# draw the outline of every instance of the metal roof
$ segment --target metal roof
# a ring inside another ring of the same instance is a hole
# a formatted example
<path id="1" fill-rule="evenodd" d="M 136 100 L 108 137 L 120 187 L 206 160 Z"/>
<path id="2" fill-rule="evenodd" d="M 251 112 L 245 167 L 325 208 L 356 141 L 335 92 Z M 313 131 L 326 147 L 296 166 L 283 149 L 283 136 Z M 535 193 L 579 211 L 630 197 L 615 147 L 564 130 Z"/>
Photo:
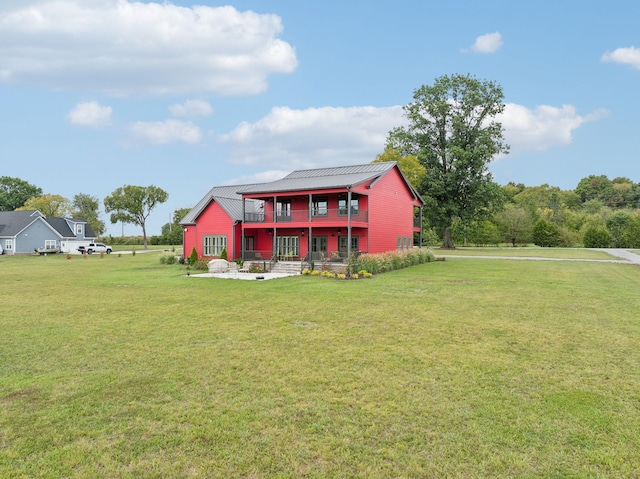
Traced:
<path id="1" fill-rule="evenodd" d="M 307 190 L 346 188 L 379 178 L 398 165 L 396 162 L 381 162 L 367 164 L 293 171 L 282 179 L 267 183 L 213 187 L 187 215 L 181 220 L 180 224 L 194 224 L 201 213 L 215 199 L 234 221 L 242 221 L 242 194 L 249 194 L 288 192 Z M 249 213 L 257 211 L 261 201 L 247 199 L 245 203 L 245 210 Z M 408 187 L 416 197 L 422 201 L 421 197 L 399 168 L 398 169 Z"/>
<path id="2" fill-rule="evenodd" d="M 256 185 L 250 188 L 241 189 L 237 191 L 243 194 L 266 193 L 320 189 L 345 188 L 354 186 L 381 176 L 397 165 L 394 161 L 369 164 L 295 171 L 281 179 L 272 182 Z"/>
<path id="3" fill-rule="evenodd" d="M 194 224 L 201 213 L 213 200 L 217 201 L 220 205 L 229 215 L 234 221 L 242 221 L 243 217 L 242 212 L 242 196 L 237 193 L 238 189 L 250 188 L 256 186 L 256 184 L 250 184 L 248 185 L 242 185 L 220 186 L 213 187 L 187 214 L 180 222 L 180 224 Z M 257 207 L 260 202 L 252 200 L 246 200 L 245 208 L 247 213 L 255 212 Z"/>

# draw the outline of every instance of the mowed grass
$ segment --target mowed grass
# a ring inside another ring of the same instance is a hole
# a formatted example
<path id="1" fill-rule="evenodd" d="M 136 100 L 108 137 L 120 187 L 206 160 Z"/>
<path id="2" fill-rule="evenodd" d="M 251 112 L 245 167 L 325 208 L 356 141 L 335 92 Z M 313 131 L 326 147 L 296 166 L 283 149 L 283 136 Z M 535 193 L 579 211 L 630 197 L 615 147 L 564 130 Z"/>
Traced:
<path id="1" fill-rule="evenodd" d="M 635 477 L 640 469 L 640 268 L 610 263 L 449 259 L 356 281 L 298 277 L 266 281 L 241 281 L 186 277 L 184 266 L 160 264 L 156 254 L 113 255 L 102 257 L 0 257 L 2 305 L 0 319 L 0 478 L 56 478 L 367 477 L 465 478 L 494 477 Z"/>
<path id="2" fill-rule="evenodd" d="M 492 256 L 515 257 L 529 257 L 559 259 L 582 259 L 607 260 L 620 259 L 612 256 L 603 251 L 580 248 L 547 248 L 531 246 L 529 247 L 458 247 L 455 249 L 446 249 L 436 248 L 433 250 L 436 256 Z"/>

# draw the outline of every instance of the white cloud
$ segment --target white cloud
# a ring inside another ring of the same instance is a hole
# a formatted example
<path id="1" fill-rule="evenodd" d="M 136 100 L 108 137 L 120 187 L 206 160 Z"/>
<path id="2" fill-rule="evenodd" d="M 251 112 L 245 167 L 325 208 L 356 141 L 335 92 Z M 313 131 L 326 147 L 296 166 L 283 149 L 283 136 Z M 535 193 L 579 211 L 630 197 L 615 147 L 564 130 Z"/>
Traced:
<path id="1" fill-rule="evenodd" d="M 503 125 L 506 142 L 511 145 L 511 152 L 515 153 L 528 150 L 544 150 L 553 146 L 570 144 L 572 140 L 572 132 L 585 123 L 603 118 L 608 114 L 605 110 L 597 110 L 585 116 L 579 115 L 574 107 L 570 105 L 564 105 L 560 108 L 547 105 L 540 105 L 532 109 L 516 104 L 508 103 L 499 120 Z"/>
<path id="2" fill-rule="evenodd" d="M 384 148 L 388 132 L 394 127 L 406 124 L 401 106 L 383 108 L 367 107 L 336 108 L 332 107 L 314 108 L 296 110 L 285 107 L 273 108 L 269 114 L 255 123 L 241 123 L 231 132 L 219 137 L 220 141 L 232 147 L 231 162 L 238 164 L 265 165 L 270 164 L 282 169 L 296 169 L 372 162 Z"/>
<path id="3" fill-rule="evenodd" d="M 182 142 L 192 144 L 200 142 L 202 135 L 200 128 L 190 122 L 186 122 L 175 120 L 165 120 L 167 121 L 147 122 L 136 122 L 130 125 L 129 129 L 134 138 L 140 141 L 157 145 L 162 145 L 177 142 Z"/>
<path id="4" fill-rule="evenodd" d="M 282 30 L 281 18 L 275 15 L 241 12 L 230 6 L 219 7 L 197 6 L 187 8 L 168 3 L 145 3 L 128 0 L 41 0 L 37 2 L 13 2 L 0 8 L 0 83 L 43 86 L 51 88 L 84 89 L 122 96 L 132 94 L 175 94 L 193 92 L 214 92 L 222 94 L 254 94 L 266 90 L 268 76 L 275 73 L 291 73 L 297 66 L 296 54 L 291 45 L 277 38 Z"/>
<path id="5" fill-rule="evenodd" d="M 629 47 L 627 48 L 619 48 L 611 52 L 605 52 L 602 57 L 601 60 L 605 62 L 612 62 L 625 64 L 630 65 L 636 69 L 640 69 L 640 48 Z"/>
<path id="6" fill-rule="evenodd" d="M 213 114 L 213 109 L 207 101 L 201 100 L 187 100 L 181 104 L 175 104 L 170 107 L 170 111 L 174 116 L 185 117 L 204 117 Z"/>
<path id="7" fill-rule="evenodd" d="M 473 52 L 486 54 L 487 53 L 493 53 L 497 51 L 503 44 L 502 36 L 498 31 L 493 33 L 485 34 L 477 37 L 475 42 L 472 46 L 471 49 Z"/>
<path id="8" fill-rule="evenodd" d="M 217 138 L 230 148 L 230 161 L 235 164 L 262 165 L 276 172 L 273 178 L 295 169 L 365 163 L 371 162 L 383 150 L 389 131 L 395 127 L 408 125 L 401 106 L 383 108 L 367 107 L 335 108 L 330 107 L 295 110 L 284 107 L 275 108 L 267 115 L 254 123 L 241 123 L 233 131 Z M 586 115 L 578 114 L 575 107 L 568 105 L 557 107 L 542 104 L 532 109 L 509 102 L 499 119 L 505 130 L 505 140 L 511 147 L 511 155 L 530 150 L 544 150 L 554 146 L 570 144 L 573 140 L 573 133 L 585 123 L 603 118 L 608 114 L 605 110 L 598 110 Z M 254 181 L 268 181 L 271 177 L 248 176 L 232 181 L 236 183 L 250 183 Z"/>
<path id="9" fill-rule="evenodd" d="M 255 183 L 264 183 L 273 181 L 278 180 L 289 174 L 293 170 L 266 170 L 268 171 L 259 172 L 255 174 L 249 175 L 245 175 L 229 180 L 223 184 L 227 185 L 254 184 Z"/>
<path id="10" fill-rule="evenodd" d="M 112 107 L 102 107 L 96 101 L 77 104 L 66 116 L 67 120 L 74 125 L 93 127 L 107 126 L 111 124 Z"/>

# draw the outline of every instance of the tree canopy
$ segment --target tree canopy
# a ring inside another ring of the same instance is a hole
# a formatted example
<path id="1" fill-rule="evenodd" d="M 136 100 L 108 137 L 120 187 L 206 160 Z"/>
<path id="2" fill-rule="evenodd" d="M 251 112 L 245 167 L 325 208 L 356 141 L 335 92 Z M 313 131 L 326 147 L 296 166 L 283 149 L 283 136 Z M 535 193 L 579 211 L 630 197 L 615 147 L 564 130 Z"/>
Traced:
<path id="1" fill-rule="evenodd" d="M 383 153 L 379 154 L 373 162 L 374 163 L 378 163 L 392 161 L 396 162 L 407 179 L 417 190 L 420 186 L 426 173 L 426 169 L 419 161 L 415 155 L 402 156 L 399 150 L 393 148 L 387 147 Z"/>
<path id="2" fill-rule="evenodd" d="M 67 217 L 71 215 L 72 210 L 72 206 L 68 199 L 60 195 L 47 194 L 36 197 L 33 197 L 27 200 L 24 205 L 16 210 L 39 210 L 44 216 L 51 217 Z"/>
<path id="3" fill-rule="evenodd" d="M 99 236 L 103 234 L 106 229 L 104 222 L 99 219 L 99 199 L 88 194 L 80 193 L 75 195 L 72 203 L 75 210 L 73 214 L 75 217 L 83 219 L 90 225 L 95 234 Z"/>
<path id="4" fill-rule="evenodd" d="M 160 188 L 152 185 L 147 187 L 126 185 L 117 189 L 109 196 L 104 199 L 105 212 L 111 213 L 110 220 L 112 224 L 119 222 L 138 225 L 142 228 L 144 249 L 148 249 L 148 244 L 146 230 L 146 220 L 155 207 L 159 204 L 166 202 L 168 198 L 168 193 Z"/>
<path id="5" fill-rule="evenodd" d="M 0 211 L 13 211 L 21 207 L 31 198 L 42 195 L 42 189 L 27 182 L 21 179 L 6 176 L 2 176 L 0 179 Z"/>
<path id="6" fill-rule="evenodd" d="M 402 156 L 414 155 L 427 170 L 419 190 L 426 203 L 425 212 L 431 224 L 444 233 L 443 247 L 453 247 L 450 227 L 455 219 L 467 222 L 488 217 L 497 205 L 501 204 L 502 194 L 500 187 L 494 183 L 488 165 L 498 154 L 508 153 L 509 147 L 504 141 L 502 125 L 495 118 L 504 111 L 502 87 L 491 81 L 481 81 L 470 75 L 454 75 L 437 78 L 432 86 L 423 86 L 414 91 L 414 101 L 403 107 L 409 126 L 395 128 L 388 134 L 387 147 L 397 149 Z"/>

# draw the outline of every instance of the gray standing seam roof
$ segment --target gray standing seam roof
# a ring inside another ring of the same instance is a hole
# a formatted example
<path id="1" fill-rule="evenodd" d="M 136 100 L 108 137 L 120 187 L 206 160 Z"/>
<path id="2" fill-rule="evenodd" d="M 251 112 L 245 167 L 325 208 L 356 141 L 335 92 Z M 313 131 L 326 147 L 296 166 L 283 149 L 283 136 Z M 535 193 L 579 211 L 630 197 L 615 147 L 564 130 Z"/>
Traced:
<path id="1" fill-rule="evenodd" d="M 242 194 L 267 193 L 289 191 L 296 191 L 312 189 L 320 189 L 343 188 L 351 187 L 376 178 L 382 175 L 397 165 L 394 161 L 361 165 L 303 170 L 298 170 L 293 172 L 281 179 L 272 182 L 260 184 L 250 188 L 239 190 Z"/>
<path id="2" fill-rule="evenodd" d="M 198 217 L 211 201 L 216 200 L 235 221 L 242 221 L 242 194 L 272 193 L 318 189 L 348 188 L 380 177 L 390 170 L 397 166 L 397 162 L 381 162 L 358 165 L 293 171 L 282 179 L 266 183 L 242 185 L 221 186 L 213 187 L 187 215 L 181 220 L 180 224 L 195 224 Z M 246 212 L 256 212 L 259 202 L 247 199 L 245 203 Z M 422 201 L 417 191 L 399 170 L 412 193 Z"/>
<path id="3" fill-rule="evenodd" d="M 220 186 L 213 187 L 185 216 L 180 222 L 180 224 L 194 224 L 201 213 L 213 200 L 217 201 L 220 205 L 230 216 L 235 221 L 243 221 L 242 208 L 242 197 L 237 192 L 239 188 L 249 188 L 257 185 L 253 184 L 249 185 L 242 185 Z M 258 202 L 253 200 L 247 200 L 245 204 L 246 212 L 255 212 Z"/>

